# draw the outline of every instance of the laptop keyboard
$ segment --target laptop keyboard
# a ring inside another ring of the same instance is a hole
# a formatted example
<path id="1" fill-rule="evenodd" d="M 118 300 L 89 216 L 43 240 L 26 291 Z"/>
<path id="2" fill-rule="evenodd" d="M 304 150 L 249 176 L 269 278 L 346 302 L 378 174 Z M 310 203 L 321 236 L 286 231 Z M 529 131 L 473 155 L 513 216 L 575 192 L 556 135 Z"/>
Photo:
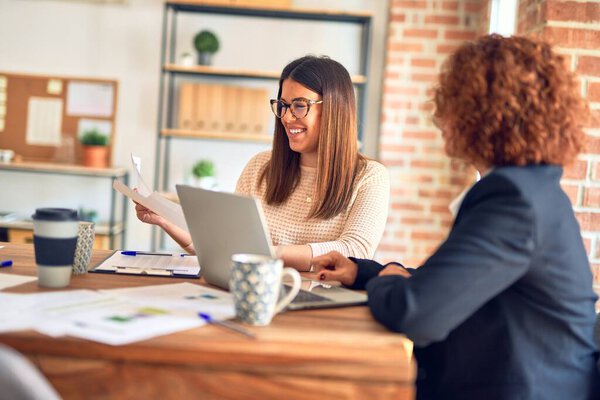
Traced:
<path id="1" fill-rule="evenodd" d="M 331 302 L 332 300 L 326 297 L 321 296 L 308 291 L 300 290 L 298 294 L 291 303 L 301 303 L 322 302 Z M 281 296 L 285 296 L 292 288 L 286 285 L 283 285 L 283 288 Z"/>

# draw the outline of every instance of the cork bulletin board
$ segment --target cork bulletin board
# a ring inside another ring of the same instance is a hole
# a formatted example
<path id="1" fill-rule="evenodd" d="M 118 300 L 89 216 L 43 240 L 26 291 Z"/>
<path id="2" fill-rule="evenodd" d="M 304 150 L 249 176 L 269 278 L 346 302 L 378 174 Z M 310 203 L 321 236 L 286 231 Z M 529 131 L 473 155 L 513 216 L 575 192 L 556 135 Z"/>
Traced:
<path id="1" fill-rule="evenodd" d="M 117 106 L 118 82 L 114 80 L 76 78 L 8 73 L 0 71 L 0 148 L 13 150 L 24 161 L 80 163 L 82 152 L 79 137 L 85 130 L 96 129 L 109 137 L 109 160 L 112 160 L 112 149 L 115 133 L 115 121 Z"/>

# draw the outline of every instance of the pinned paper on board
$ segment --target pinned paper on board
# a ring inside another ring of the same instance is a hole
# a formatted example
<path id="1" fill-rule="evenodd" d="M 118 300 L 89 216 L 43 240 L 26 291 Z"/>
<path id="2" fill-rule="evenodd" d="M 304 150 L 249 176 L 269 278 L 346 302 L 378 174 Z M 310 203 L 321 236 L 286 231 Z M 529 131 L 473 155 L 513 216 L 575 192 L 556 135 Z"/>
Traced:
<path id="1" fill-rule="evenodd" d="M 34 145 L 57 146 L 61 144 L 61 138 L 63 103 L 62 99 L 35 97 L 30 97 L 28 104 L 26 139 L 27 145 Z"/>
<path id="2" fill-rule="evenodd" d="M 81 118 L 78 123 L 78 138 L 81 138 L 85 132 L 95 130 L 99 133 L 105 136 L 110 137 L 112 132 L 112 122 L 107 120 L 85 119 Z"/>
<path id="3" fill-rule="evenodd" d="M 114 85 L 110 83 L 99 83 L 91 82 L 73 81 L 68 83 L 67 96 L 67 105 L 66 114 L 70 116 L 84 116 L 107 117 L 112 117 L 113 113 Z"/>

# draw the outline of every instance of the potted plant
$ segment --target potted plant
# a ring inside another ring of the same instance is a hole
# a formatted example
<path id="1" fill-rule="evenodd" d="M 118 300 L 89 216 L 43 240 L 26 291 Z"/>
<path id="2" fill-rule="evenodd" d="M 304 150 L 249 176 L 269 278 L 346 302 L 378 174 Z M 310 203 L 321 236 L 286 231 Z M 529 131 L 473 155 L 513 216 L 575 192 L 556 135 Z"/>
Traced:
<path id="1" fill-rule="evenodd" d="M 216 188 L 216 184 L 214 163 L 210 160 L 204 159 L 195 163 L 192 168 L 192 174 L 196 180 L 196 184 L 200 187 L 206 189 L 212 189 Z"/>
<path id="2" fill-rule="evenodd" d="M 94 128 L 84 132 L 80 137 L 80 141 L 82 145 L 83 153 L 83 165 L 85 166 L 99 168 L 107 168 L 107 163 L 108 153 L 109 137 L 98 130 Z"/>
<path id="3" fill-rule="evenodd" d="M 219 47 L 219 40 L 213 32 L 207 30 L 203 30 L 196 34 L 193 42 L 194 46 L 198 53 L 198 64 L 203 65 L 211 65 L 212 55 L 218 51 Z"/>

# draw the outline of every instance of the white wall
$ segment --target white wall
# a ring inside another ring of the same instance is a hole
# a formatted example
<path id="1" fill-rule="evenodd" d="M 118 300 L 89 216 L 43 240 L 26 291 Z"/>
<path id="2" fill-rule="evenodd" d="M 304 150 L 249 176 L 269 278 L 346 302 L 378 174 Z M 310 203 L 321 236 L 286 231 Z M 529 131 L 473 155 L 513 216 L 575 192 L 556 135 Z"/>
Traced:
<path id="1" fill-rule="evenodd" d="M 114 79 L 119 80 L 119 90 L 113 165 L 129 167 L 129 153 L 133 152 L 141 157 L 144 178 L 150 185 L 154 183 L 161 31 L 163 2 L 159 0 L 129 0 L 125 5 L 93 4 L 52 0 L 0 0 L 0 71 Z M 222 49 L 215 57 L 215 65 L 279 70 L 287 61 L 307 53 L 327 54 L 340 61 L 353 73 L 357 73 L 358 61 L 355 45 L 357 33 L 342 27 L 283 21 L 268 21 L 251 24 L 238 18 L 211 17 L 182 22 L 180 33 L 180 52 L 191 49 L 191 38 L 196 31 L 205 27 L 215 30 L 221 38 Z M 9 199 L 0 199 L 0 209 L 14 210 L 28 216 L 36 207 L 49 205 L 75 207 L 83 206 L 99 209 L 103 218 L 108 214 L 108 182 L 42 175 L 2 173 L 0 177 L 0 185 L 5 193 L 12 193 Z M 190 165 L 197 159 L 209 156 L 215 160 L 220 184 L 223 189 L 232 190 L 239 173 L 250 156 L 269 146 L 258 144 L 189 140 L 179 140 L 174 143 L 172 154 L 173 163 L 171 171 L 172 180 L 184 181 Z M 369 96 L 365 149 L 368 155 L 375 156 L 379 115 L 380 87 L 387 8 L 387 1 L 352 0 L 296 0 L 293 5 L 320 9 L 342 7 L 347 10 L 365 10 L 375 14 Z M 133 207 L 129 207 L 127 247 L 141 249 L 150 247 L 150 229 L 135 219 Z M 43 183 L 59 188 L 39 190 Z"/>

